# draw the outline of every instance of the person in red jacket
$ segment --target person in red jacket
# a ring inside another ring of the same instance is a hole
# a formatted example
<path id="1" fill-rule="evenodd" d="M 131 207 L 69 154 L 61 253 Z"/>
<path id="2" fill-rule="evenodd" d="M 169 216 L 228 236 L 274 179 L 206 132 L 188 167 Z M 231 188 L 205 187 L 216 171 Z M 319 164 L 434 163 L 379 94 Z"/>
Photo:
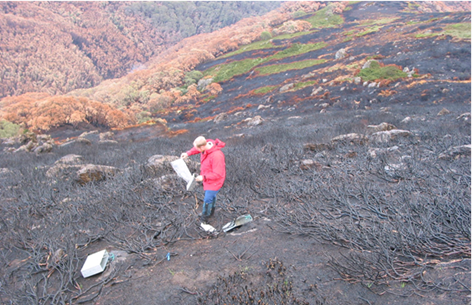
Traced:
<path id="1" fill-rule="evenodd" d="M 213 140 L 200 136 L 194 140 L 194 147 L 185 153 L 181 153 L 181 158 L 186 158 L 192 155 L 201 153 L 201 168 L 200 175 L 196 177 L 196 181 L 203 181 L 203 188 L 205 192 L 204 201 L 201 217 L 202 222 L 207 223 L 209 217 L 213 215 L 215 209 L 216 197 L 223 185 L 226 177 L 226 172 L 225 157 L 221 149 L 225 147 L 225 143 L 218 139 Z"/>

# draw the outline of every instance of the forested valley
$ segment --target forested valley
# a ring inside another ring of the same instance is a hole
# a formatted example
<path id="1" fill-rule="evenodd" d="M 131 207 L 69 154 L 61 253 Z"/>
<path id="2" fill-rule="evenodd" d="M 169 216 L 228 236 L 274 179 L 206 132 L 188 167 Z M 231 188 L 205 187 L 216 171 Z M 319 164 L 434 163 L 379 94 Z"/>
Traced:
<path id="1" fill-rule="evenodd" d="M 109 1 L 59 2 L 23 2 L 5 1 L 0 4 L 0 35 L 2 39 L 0 43 L 0 97 L 38 91 L 54 94 L 63 94 L 75 89 L 95 86 L 104 80 L 121 77 L 135 70 L 145 67 L 146 62 L 187 37 L 199 34 L 212 32 L 231 25 L 244 18 L 260 16 L 280 6 L 280 2 L 275 2 L 180 1 L 160 2 L 156 1 L 144 2 Z"/>

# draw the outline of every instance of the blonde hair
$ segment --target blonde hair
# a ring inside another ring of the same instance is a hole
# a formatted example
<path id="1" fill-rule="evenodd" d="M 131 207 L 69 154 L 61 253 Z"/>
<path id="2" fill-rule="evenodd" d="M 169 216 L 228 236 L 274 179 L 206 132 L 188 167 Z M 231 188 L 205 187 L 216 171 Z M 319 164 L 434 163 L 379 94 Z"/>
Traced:
<path id="1" fill-rule="evenodd" d="M 207 143 L 207 141 L 205 137 L 201 136 L 200 136 L 195 139 L 193 145 L 194 143 L 194 146 L 198 148 L 199 147 L 205 146 Z"/>

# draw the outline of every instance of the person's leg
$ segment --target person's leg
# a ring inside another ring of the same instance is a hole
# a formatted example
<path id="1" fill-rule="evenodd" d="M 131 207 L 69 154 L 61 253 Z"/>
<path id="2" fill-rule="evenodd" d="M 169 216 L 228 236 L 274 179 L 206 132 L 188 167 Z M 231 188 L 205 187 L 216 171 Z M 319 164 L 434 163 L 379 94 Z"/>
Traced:
<path id="1" fill-rule="evenodd" d="M 217 197 L 216 195 L 211 205 L 210 216 L 211 218 L 214 214 L 215 208 L 215 205 Z"/>
<path id="2" fill-rule="evenodd" d="M 208 217 L 212 216 L 213 211 L 215 208 L 216 197 L 219 191 L 206 190 L 205 192 L 203 208 L 202 213 L 202 218 L 206 221 Z"/>

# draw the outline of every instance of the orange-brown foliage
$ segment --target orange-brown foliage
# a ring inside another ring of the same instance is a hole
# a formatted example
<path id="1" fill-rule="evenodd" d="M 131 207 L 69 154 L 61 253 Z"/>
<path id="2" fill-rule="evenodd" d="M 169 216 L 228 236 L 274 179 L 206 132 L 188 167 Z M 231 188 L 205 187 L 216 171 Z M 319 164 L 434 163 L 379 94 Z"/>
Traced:
<path id="1" fill-rule="evenodd" d="M 210 95 L 215 96 L 213 95 L 217 95 L 223 90 L 221 86 L 217 83 L 210 83 L 206 88 Z"/>
<path id="2" fill-rule="evenodd" d="M 132 119 L 129 115 L 110 106 L 96 101 L 92 101 L 86 98 L 79 98 L 68 96 L 51 96 L 47 94 L 37 93 L 30 93 L 15 97 L 10 97 L 0 100 L 0 118 L 18 124 L 24 123 L 28 128 L 36 130 L 46 131 L 54 127 L 60 127 L 68 124 L 76 126 L 82 123 L 88 123 L 96 126 L 113 127 L 121 127 L 133 123 Z"/>
<path id="3" fill-rule="evenodd" d="M 387 97 L 397 93 L 396 91 L 392 90 L 382 90 L 378 95 L 385 97 Z"/>

